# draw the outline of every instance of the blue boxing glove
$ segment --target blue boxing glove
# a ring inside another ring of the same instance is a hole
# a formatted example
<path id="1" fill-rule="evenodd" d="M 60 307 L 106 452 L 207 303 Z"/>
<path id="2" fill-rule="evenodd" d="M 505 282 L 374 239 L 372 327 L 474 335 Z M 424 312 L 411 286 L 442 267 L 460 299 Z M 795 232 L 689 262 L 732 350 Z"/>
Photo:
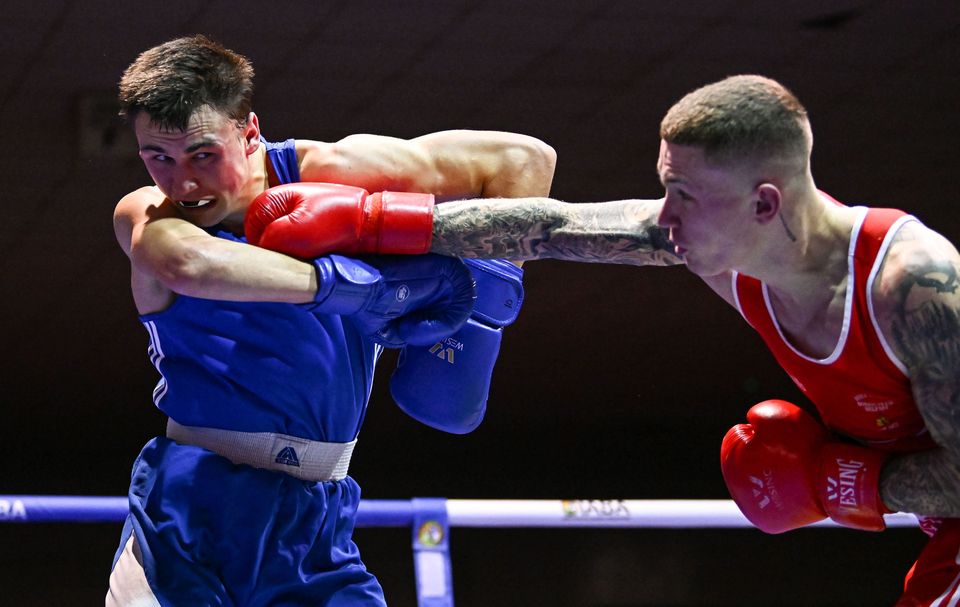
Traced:
<path id="1" fill-rule="evenodd" d="M 313 260 L 318 279 L 318 290 L 310 309 L 315 312 L 348 316 L 363 332 L 385 347 L 400 347 L 406 344 L 429 345 L 456 332 L 470 315 L 475 299 L 474 279 L 461 259 L 436 255 L 347 257 L 331 254 Z"/>
<path id="2" fill-rule="evenodd" d="M 484 417 L 493 369 L 497 358 L 502 337 L 502 328 L 515 321 L 523 301 L 522 268 L 503 260 L 468 260 L 464 261 L 469 267 L 477 286 L 477 298 L 471 316 L 457 334 L 437 341 L 427 347 L 406 346 L 401 351 L 397 367 L 390 380 L 391 394 L 400 408 L 414 419 L 439 430 L 460 434 L 470 432 L 478 426 Z"/>

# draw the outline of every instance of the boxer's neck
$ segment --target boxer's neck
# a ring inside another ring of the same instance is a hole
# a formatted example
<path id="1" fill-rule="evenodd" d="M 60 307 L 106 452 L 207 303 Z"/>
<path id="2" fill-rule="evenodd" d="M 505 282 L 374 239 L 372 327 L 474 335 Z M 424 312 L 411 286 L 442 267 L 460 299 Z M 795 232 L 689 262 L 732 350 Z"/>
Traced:
<path id="1" fill-rule="evenodd" d="M 797 237 L 800 244 L 765 282 L 775 317 L 790 340 L 797 348 L 811 356 L 822 357 L 832 352 L 842 328 L 849 274 L 848 250 L 857 215 L 855 210 L 820 199 L 809 202 L 808 207 L 796 216 L 800 218 Z"/>
<path id="2" fill-rule="evenodd" d="M 247 157 L 248 173 L 243 189 L 239 196 L 240 200 L 240 212 L 232 214 L 224 219 L 221 223 L 227 230 L 236 235 L 244 235 L 243 223 L 247 209 L 254 198 L 270 187 L 269 159 L 266 153 L 265 145 L 261 142 L 257 150 Z"/>

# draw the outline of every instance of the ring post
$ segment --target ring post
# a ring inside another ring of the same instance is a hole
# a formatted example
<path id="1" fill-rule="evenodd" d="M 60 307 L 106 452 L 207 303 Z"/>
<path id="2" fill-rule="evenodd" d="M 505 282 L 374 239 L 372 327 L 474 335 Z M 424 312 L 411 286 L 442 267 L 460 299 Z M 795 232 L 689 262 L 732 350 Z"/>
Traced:
<path id="1" fill-rule="evenodd" d="M 414 560 L 418 607 L 453 607 L 452 572 L 449 551 L 449 529 L 446 499 L 440 498 L 414 498 L 412 502 L 413 506 L 413 523 L 412 527 Z"/>

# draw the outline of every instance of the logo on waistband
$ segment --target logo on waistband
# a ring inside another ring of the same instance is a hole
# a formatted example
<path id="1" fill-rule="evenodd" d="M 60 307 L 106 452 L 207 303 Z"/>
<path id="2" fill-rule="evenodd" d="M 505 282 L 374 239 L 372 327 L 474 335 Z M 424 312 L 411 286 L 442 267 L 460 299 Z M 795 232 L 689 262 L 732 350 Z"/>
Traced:
<path id="1" fill-rule="evenodd" d="M 275 459 L 277 463 L 296 467 L 300 467 L 300 463 L 297 454 L 293 447 L 287 446 L 280 450 Z"/>

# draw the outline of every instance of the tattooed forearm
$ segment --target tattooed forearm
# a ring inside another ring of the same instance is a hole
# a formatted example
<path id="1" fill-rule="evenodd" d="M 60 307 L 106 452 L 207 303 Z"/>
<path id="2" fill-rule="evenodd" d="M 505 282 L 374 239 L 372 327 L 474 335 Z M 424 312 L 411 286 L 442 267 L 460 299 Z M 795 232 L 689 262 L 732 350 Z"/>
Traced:
<path id="1" fill-rule="evenodd" d="M 681 263 L 664 231 L 655 225 L 661 202 L 654 200 L 631 200 L 600 203 L 566 203 L 544 198 L 522 198 L 518 199 L 487 199 L 446 203 L 435 206 L 432 252 L 466 257 L 503 258 L 514 260 L 557 259 L 572 261 L 642 265 L 673 265 Z"/>
<path id="2" fill-rule="evenodd" d="M 942 448 L 914 454 L 895 456 L 888 460 L 883 468 L 881 476 L 881 496 L 885 504 L 892 510 L 914 513 L 927 516 L 960 517 L 960 470 Z"/>

